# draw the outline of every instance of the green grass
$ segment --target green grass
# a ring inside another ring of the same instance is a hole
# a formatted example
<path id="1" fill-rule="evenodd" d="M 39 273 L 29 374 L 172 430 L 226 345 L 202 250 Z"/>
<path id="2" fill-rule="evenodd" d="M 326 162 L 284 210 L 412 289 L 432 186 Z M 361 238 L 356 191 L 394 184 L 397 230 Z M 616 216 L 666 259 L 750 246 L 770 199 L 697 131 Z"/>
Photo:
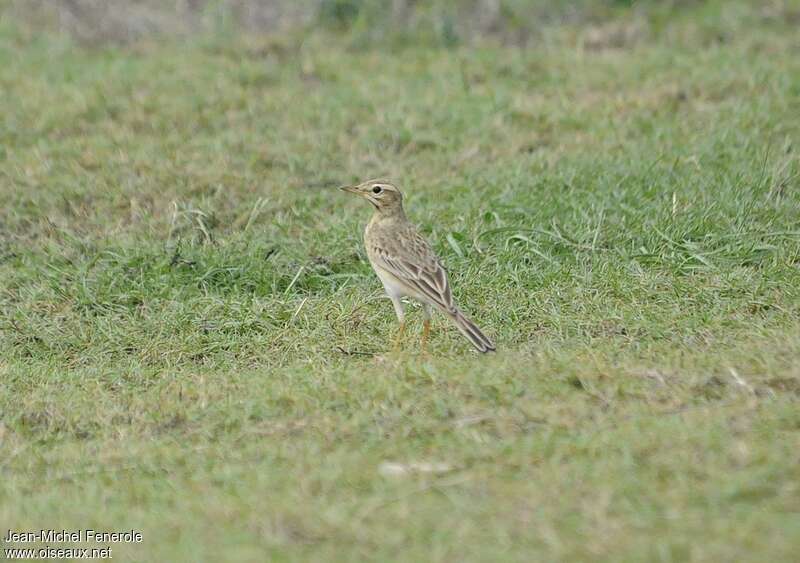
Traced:
<path id="1" fill-rule="evenodd" d="M 488 42 L 454 48 L 364 45 L 358 33 L 234 37 L 226 32 L 113 47 L 85 47 L 0 20 L 0 530 L 82 529 L 142 530 L 143 544 L 112 546 L 120 560 L 515 561 L 794 561 L 800 548 L 800 114 L 800 51 L 791 4 L 777 17 L 746 2 L 620 13 L 595 27 L 554 25 L 525 48 Z M 376 175 L 393 177 L 406 191 L 407 210 L 447 263 L 458 302 L 497 341 L 498 354 L 478 357 L 456 330 L 437 317 L 428 359 L 418 354 L 419 312 L 415 307 L 404 354 L 387 353 L 397 321 L 366 261 L 359 237 L 371 210 L 332 187 Z M 445 471 L 387 475 L 386 462 L 447 464 Z"/>

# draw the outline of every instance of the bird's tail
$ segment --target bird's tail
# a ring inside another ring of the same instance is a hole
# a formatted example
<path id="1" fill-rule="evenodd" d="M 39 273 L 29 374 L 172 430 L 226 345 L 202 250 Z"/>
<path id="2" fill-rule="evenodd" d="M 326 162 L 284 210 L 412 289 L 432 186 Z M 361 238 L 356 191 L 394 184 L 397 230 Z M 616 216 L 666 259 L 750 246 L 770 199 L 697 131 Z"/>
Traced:
<path id="1" fill-rule="evenodd" d="M 469 319 L 459 310 L 457 309 L 453 312 L 448 312 L 448 316 L 453 320 L 459 330 L 471 343 L 479 352 L 486 353 L 495 350 L 495 346 L 491 340 Z"/>

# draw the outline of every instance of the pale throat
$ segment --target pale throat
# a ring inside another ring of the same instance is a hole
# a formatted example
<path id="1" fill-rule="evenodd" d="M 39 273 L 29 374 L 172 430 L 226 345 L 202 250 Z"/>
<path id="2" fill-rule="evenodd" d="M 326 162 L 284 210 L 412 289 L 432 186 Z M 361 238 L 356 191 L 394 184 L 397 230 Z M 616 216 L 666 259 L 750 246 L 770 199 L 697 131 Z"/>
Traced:
<path id="1" fill-rule="evenodd" d="M 406 216 L 401 202 L 397 201 L 395 202 L 383 203 L 375 207 L 375 211 L 372 218 L 372 222 L 387 219 L 393 219 L 406 220 Z"/>

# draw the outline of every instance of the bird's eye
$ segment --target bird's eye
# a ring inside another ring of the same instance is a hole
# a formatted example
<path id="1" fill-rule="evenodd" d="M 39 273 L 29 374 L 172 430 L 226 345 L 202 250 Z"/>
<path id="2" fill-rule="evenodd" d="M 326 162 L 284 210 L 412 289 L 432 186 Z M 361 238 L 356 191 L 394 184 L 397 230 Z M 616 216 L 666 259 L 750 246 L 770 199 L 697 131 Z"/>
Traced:
<path id="1" fill-rule="evenodd" d="M 377 194 L 381 193 L 382 189 L 380 186 L 376 185 L 372 188 L 372 192 L 375 194 Z"/>

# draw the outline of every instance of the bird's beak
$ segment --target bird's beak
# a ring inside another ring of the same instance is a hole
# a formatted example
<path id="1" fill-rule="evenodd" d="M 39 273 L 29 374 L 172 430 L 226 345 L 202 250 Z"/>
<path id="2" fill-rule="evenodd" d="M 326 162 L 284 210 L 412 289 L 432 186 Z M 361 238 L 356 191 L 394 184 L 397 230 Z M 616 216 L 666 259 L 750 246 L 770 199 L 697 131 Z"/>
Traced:
<path id="1" fill-rule="evenodd" d="M 352 193 L 356 193 L 356 194 L 360 193 L 358 189 L 354 186 L 342 186 L 338 188 L 340 189 L 340 190 Z"/>

